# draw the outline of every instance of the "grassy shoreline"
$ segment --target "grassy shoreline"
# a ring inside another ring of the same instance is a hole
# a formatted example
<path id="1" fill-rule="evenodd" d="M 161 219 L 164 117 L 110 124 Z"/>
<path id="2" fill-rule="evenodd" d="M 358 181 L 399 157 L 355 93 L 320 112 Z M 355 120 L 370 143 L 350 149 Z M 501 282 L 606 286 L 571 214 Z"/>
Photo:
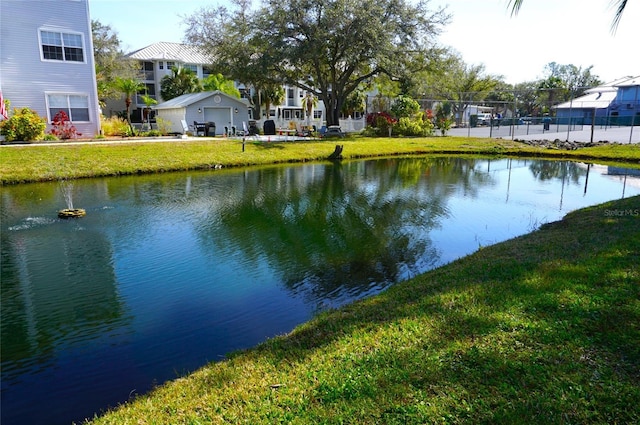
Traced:
<path id="1" fill-rule="evenodd" d="M 634 197 L 576 211 L 527 235 L 485 248 L 464 258 L 394 286 L 379 295 L 322 314 L 285 335 L 270 340 L 254 348 L 229 355 L 226 360 L 206 366 L 188 376 L 168 383 L 94 420 L 92 424 L 149 424 L 288 423 L 413 424 L 436 423 L 620 424 L 640 423 L 640 197 Z"/>
<path id="2" fill-rule="evenodd" d="M 204 140 L 122 143 L 95 143 L 83 144 L 61 143 L 52 146 L 32 145 L 0 146 L 0 184 L 4 185 L 56 180 L 203 169 L 236 167 L 324 160 L 332 153 L 336 144 L 344 145 L 343 155 L 345 159 L 353 159 L 380 156 L 438 154 L 453 154 L 499 156 L 520 156 L 569 159 L 575 160 L 625 163 L 633 167 L 640 167 L 640 147 L 633 145 L 607 145 L 570 151 L 534 147 L 510 140 L 454 137 L 398 138 L 365 138 L 356 136 L 338 140 L 262 143 L 246 141 L 244 153 L 241 140 L 220 138 Z"/>

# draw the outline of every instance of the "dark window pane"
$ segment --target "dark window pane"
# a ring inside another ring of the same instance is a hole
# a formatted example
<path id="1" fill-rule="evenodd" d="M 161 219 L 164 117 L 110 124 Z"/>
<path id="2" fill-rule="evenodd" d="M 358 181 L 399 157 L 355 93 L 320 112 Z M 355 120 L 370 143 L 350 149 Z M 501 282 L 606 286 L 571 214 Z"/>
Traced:
<path id="1" fill-rule="evenodd" d="M 65 57 L 67 61 L 72 61 L 83 62 L 83 52 L 81 48 L 79 48 L 65 47 Z"/>
<path id="2" fill-rule="evenodd" d="M 62 51 L 62 47 L 49 45 L 43 45 L 42 47 L 43 51 L 43 55 L 44 59 L 53 60 L 64 60 Z"/>
<path id="3" fill-rule="evenodd" d="M 89 110 L 86 108 L 72 108 L 71 111 L 71 116 L 70 120 L 74 122 L 83 121 L 89 121 Z"/>
<path id="4" fill-rule="evenodd" d="M 50 115 L 52 122 L 55 118 L 56 114 L 62 110 L 69 116 L 69 109 L 65 108 L 53 107 L 55 108 L 50 108 Z"/>

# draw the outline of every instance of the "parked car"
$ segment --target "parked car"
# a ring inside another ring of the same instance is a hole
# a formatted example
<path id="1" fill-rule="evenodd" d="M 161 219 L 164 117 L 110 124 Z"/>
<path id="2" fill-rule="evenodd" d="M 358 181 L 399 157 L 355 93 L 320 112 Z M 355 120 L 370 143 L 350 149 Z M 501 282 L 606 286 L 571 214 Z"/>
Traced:
<path id="1" fill-rule="evenodd" d="M 491 124 L 491 120 L 492 118 L 490 113 L 481 113 L 477 115 L 477 124 L 478 126 L 483 125 L 489 125 Z"/>
<path id="2" fill-rule="evenodd" d="M 342 131 L 340 126 L 328 126 L 325 131 L 323 135 L 323 137 L 344 137 L 345 134 Z"/>

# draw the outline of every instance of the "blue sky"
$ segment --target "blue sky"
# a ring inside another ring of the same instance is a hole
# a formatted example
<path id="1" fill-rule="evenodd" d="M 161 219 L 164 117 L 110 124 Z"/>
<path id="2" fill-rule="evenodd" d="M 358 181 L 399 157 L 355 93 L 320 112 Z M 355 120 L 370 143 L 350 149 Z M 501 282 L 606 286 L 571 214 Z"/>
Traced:
<path id="1" fill-rule="evenodd" d="M 515 83 L 532 80 L 542 76 L 546 63 L 554 62 L 585 67 L 593 65 L 593 72 L 606 82 L 628 75 L 640 75 L 640 57 L 637 52 L 640 35 L 640 1 L 630 1 L 616 33 L 611 35 L 610 24 L 614 13 L 609 0 L 525 0 L 519 14 L 512 18 L 507 7 L 508 0 L 429 0 L 432 7 L 446 6 L 453 18 L 439 37 L 440 43 L 451 47 L 458 51 L 468 64 L 485 64 L 486 72 L 493 75 L 503 75 L 508 83 Z M 182 42 L 185 30 L 182 17 L 193 14 L 203 6 L 224 3 L 223 0 L 89 0 L 92 18 L 109 25 L 118 33 L 125 51 L 131 51 L 159 41 Z"/>

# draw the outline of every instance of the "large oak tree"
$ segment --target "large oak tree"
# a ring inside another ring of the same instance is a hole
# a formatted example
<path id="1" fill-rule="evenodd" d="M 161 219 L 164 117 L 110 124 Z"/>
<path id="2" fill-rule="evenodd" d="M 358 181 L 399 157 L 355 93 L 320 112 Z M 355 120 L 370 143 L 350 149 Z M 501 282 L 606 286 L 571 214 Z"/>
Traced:
<path id="1" fill-rule="evenodd" d="M 262 7 L 253 9 L 249 0 L 235 0 L 233 7 L 204 8 L 186 19 L 188 27 L 186 36 L 187 40 L 211 53 L 222 72 L 230 77 L 257 87 L 267 84 L 284 82 L 313 93 L 324 103 L 327 114 L 327 125 L 338 124 L 341 107 L 349 95 L 363 83 L 369 82 L 378 75 L 385 74 L 397 79 L 428 66 L 431 58 L 441 50 L 436 48 L 435 37 L 449 18 L 443 9 L 429 9 L 429 0 L 267 0 Z"/>

